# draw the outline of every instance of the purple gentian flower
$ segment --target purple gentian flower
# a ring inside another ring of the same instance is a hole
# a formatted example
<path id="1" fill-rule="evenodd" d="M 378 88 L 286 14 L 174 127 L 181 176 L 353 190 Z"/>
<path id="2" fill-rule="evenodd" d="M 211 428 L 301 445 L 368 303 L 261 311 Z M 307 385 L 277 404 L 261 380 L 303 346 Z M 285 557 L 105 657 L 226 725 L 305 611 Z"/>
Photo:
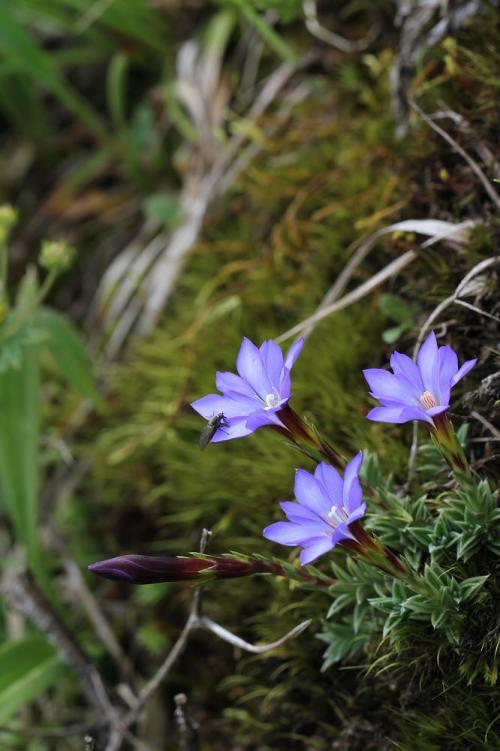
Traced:
<path id="1" fill-rule="evenodd" d="M 435 334 L 431 331 L 419 350 L 416 364 L 406 355 L 394 351 L 390 361 L 393 373 L 383 369 L 369 369 L 362 371 L 371 389 L 370 394 L 381 402 L 382 406 L 373 408 L 367 415 L 367 419 L 391 423 L 403 423 L 413 420 L 422 420 L 436 428 L 433 418 L 448 409 L 451 388 L 473 368 L 477 359 L 466 361 L 459 369 L 457 355 L 450 346 L 438 347 Z"/>
<path id="2" fill-rule="evenodd" d="M 314 475 L 302 469 L 298 469 L 295 476 L 295 493 L 298 503 L 284 502 L 280 504 L 289 521 L 275 523 L 263 529 L 263 537 L 287 546 L 300 546 L 304 548 L 299 556 L 303 566 L 310 563 L 342 541 L 355 539 L 349 528 L 350 524 L 360 519 L 365 513 L 366 505 L 362 500 L 362 491 L 358 476 L 363 457 L 360 451 L 346 466 L 343 479 L 335 468 L 324 462 L 317 465 Z"/>
<path id="3" fill-rule="evenodd" d="M 224 414 L 224 420 L 211 438 L 211 442 L 220 442 L 245 436 L 265 425 L 283 425 L 275 414 L 286 405 L 291 397 L 291 386 L 290 371 L 303 346 L 303 338 L 292 345 L 284 358 L 280 347 L 273 340 L 266 340 L 259 349 L 245 336 L 241 345 L 236 364 L 238 375 L 228 372 L 216 372 L 216 386 L 222 394 L 210 394 L 195 401 L 190 405 L 208 421 L 216 415 Z"/>

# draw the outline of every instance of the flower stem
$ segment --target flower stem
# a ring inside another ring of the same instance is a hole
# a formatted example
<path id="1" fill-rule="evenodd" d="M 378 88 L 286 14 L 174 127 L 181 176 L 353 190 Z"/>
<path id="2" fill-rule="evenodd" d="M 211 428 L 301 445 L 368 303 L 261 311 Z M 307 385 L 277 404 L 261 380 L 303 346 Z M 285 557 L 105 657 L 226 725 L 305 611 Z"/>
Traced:
<path id="1" fill-rule="evenodd" d="M 275 414 L 280 420 L 286 430 L 282 432 L 300 448 L 302 442 L 312 447 L 333 466 L 337 469 L 344 469 L 346 464 L 344 457 L 335 449 L 321 436 L 307 424 L 303 418 L 299 415 L 287 404 Z"/>
<path id="2" fill-rule="evenodd" d="M 366 561 L 380 569 L 386 573 L 397 578 L 407 578 L 409 573 L 400 558 L 388 548 L 381 544 L 379 540 L 365 530 L 359 521 L 355 521 L 348 526 L 355 539 L 342 540 L 339 544 L 362 556 Z"/>
<path id="3" fill-rule="evenodd" d="M 431 434 L 436 446 L 452 470 L 457 470 L 466 474 L 470 473 L 470 468 L 462 448 L 459 443 L 453 426 L 445 412 L 433 417 L 434 425 L 430 426 Z"/>

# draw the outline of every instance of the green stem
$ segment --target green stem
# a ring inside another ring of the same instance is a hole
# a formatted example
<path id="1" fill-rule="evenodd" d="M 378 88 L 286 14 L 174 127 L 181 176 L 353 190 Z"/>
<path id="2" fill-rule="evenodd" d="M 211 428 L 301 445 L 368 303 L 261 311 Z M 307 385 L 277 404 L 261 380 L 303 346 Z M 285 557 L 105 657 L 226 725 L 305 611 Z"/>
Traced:
<path id="1" fill-rule="evenodd" d="M 253 10 L 249 5 L 245 5 L 239 8 L 247 20 L 276 53 L 280 57 L 286 62 L 293 64 L 297 63 L 297 56 L 293 49 L 290 47 L 264 18 Z"/>
<path id="2" fill-rule="evenodd" d="M 445 413 L 434 416 L 434 427 L 430 427 L 432 437 L 436 446 L 452 470 L 457 470 L 466 474 L 470 474 L 470 469 L 463 450 L 458 441 L 453 425 Z"/>
<path id="3" fill-rule="evenodd" d="M 27 309 L 22 317 L 16 318 L 11 328 L 5 332 L 4 336 L 0 337 L 0 344 L 13 336 L 21 329 L 32 314 L 42 303 L 50 292 L 59 272 L 54 269 L 48 273 L 33 302 L 29 308 Z"/>
<path id="4" fill-rule="evenodd" d="M 280 419 L 286 430 L 278 429 L 297 445 L 303 452 L 307 454 L 307 448 L 301 446 L 302 442 L 310 446 L 337 469 L 341 470 L 345 468 L 346 464 L 344 457 L 325 440 L 322 436 L 317 433 L 287 404 L 275 415 Z"/>
<path id="5" fill-rule="evenodd" d="M 7 283 L 8 261 L 8 248 L 6 242 L 1 242 L 0 247 L 0 301 L 7 301 Z"/>

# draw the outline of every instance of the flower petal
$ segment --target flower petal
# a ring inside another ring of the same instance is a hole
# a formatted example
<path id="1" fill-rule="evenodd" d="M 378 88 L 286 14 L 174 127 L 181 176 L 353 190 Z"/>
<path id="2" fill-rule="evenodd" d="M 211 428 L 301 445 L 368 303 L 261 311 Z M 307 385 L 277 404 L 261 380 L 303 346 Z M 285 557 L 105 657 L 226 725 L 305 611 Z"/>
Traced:
<path id="1" fill-rule="evenodd" d="M 322 484 L 318 482 L 314 476 L 305 470 L 297 469 L 295 476 L 295 495 L 298 501 L 304 506 L 310 509 L 316 513 L 321 517 L 329 512 L 332 505 L 324 489 Z"/>
<path id="2" fill-rule="evenodd" d="M 333 546 L 331 537 L 321 537 L 313 539 L 315 540 L 300 552 L 300 561 L 303 566 L 309 564 L 325 553 L 332 549 Z"/>
<path id="3" fill-rule="evenodd" d="M 304 338 L 300 338 L 291 346 L 287 353 L 285 360 L 285 367 L 290 370 L 293 366 L 304 344 Z"/>
<path id="4" fill-rule="evenodd" d="M 337 545 L 341 540 L 346 539 L 355 539 L 350 531 L 349 526 L 349 522 L 347 521 L 339 524 L 336 528 L 332 536 L 332 540 L 333 546 Z"/>
<path id="5" fill-rule="evenodd" d="M 466 361 L 461 367 L 455 375 L 452 380 L 452 387 L 467 374 L 477 363 L 477 359 L 471 359 L 473 360 Z"/>
<path id="6" fill-rule="evenodd" d="M 409 406 L 417 406 L 419 397 L 415 386 L 410 383 L 405 377 L 397 376 L 383 369 L 365 369 L 363 373 L 370 387 L 372 395 L 378 399 L 384 399 L 397 400 Z"/>
<path id="7" fill-rule="evenodd" d="M 449 403 L 449 394 L 452 383 L 452 380 L 458 370 L 458 359 L 456 354 L 450 346 L 446 345 L 439 348 L 438 354 L 439 360 L 439 387 L 440 391 L 439 395 L 440 399 L 440 404 Z"/>
<path id="8" fill-rule="evenodd" d="M 362 496 L 362 492 L 359 477 L 359 473 L 363 459 L 363 455 L 361 451 L 347 464 L 344 474 L 343 491 L 343 504 L 350 513 L 358 507 L 361 502 Z"/>
<path id="9" fill-rule="evenodd" d="M 278 388 L 279 394 L 282 400 L 287 401 L 291 398 L 291 381 L 290 372 L 288 368 L 284 367 L 282 370 L 279 382 Z"/>
<path id="10" fill-rule="evenodd" d="M 227 418 L 239 416 L 247 414 L 244 407 L 243 403 L 234 400 L 226 396 L 222 396 L 218 394 L 210 394 L 191 403 L 192 408 L 206 419 L 209 420 L 214 416 L 223 413 Z"/>
<path id="11" fill-rule="evenodd" d="M 313 521 L 317 522 L 319 518 L 315 512 L 298 503 L 287 501 L 280 503 L 280 506 L 286 515 L 289 521 L 297 523 L 302 523 L 305 521 Z"/>
<path id="12" fill-rule="evenodd" d="M 439 379 L 440 363 L 436 338 L 435 333 L 431 331 L 419 350 L 417 357 L 417 362 L 422 378 L 424 389 L 429 391 L 437 398 L 439 398 Z"/>
<path id="13" fill-rule="evenodd" d="M 423 384 L 419 369 L 412 359 L 406 355 L 396 352 L 394 352 L 391 357 L 390 362 L 393 371 L 396 376 L 401 375 L 414 387 L 418 398 L 424 390 Z"/>
<path id="14" fill-rule="evenodd" d="M 273 392 L 272 386 L 263 365 L 262 358 L 259 350 L 246 336 L 243 340 L 237 359 L 237 369 L 240 376 L 248 383 L 258 396 L 265 400 L 266 395 Z"/>
<path id="15" fill-rule="evenodd" d="M 314 473 L 315 478 L 322 484 L 329 499 L 332 505 L 336 503 L 341 505 L 343 492 L 343 481 L 338 471 L 326 462 L 322 462 L 318 464 Z"/>
<path id="16" fill-rule="evenodd" d="M 288 522 L 277 522 L 265 528 L 262 533 L 265 538 L 281 544 L 293 546 L 302 544 L 303 541 L 314 537 L 318 537 L 322 535 L 324 527 L 320 522 L 316 523 L 310 522 L 306 524 L 299 524 Z"/>
<path id="17" fill-rule="evenodd" d="M 347 523 L 350 524 L 355 521 L 361 518 L 365 515 L 366 509 L 366 503 L 363 502 L 354 509 L 350 514 L 349 519 Z"/>
<path id="18" fill-rule="evenodd" d="M 259 409 L 251 413 L 247 418 L 246 424 L 250 431 L 254 431 L 260 427 L 272 425 L 282 425 L 281 421 L 277 418 L 275 413 L 282 407 L 280 406 L 272 409 Z"/>
<path id="19" fill-rule="evenodd" d="M 256 396 L 249 397 L 238 392 L 230 391 L 226 391 L 223 398 L 227 398 L 231 402 L 239 406 L 230 408 L 237 409 L 240 411 L 235 416 L 247 416 L 253 412 L 262 408 L 262 401 Z"/>
<path id="20" fill-rule="evenodd" d="M 210 442 L 215 443 L 224 442 L 232 439 L 247 436 L 253 431 L 246 427 L 246 417 L 243 416 L 230 419 L 216 431 Z"/>
<path id="21" fill-rule="evenodd" d="M 426 410 L 426 414 L 431 417 L 438 415 L 447 410 L 450 407 L 447 405 L 441 405 L 436 407 L 430 408 Z"/>
<path id="22" fill-rule="evenodd" d="M 366 416 L 367 419 L 381 422 L 399 424 L 414 420 L 422 420 L 432 424 L 432 419 L 428 416 L 423 408 L 413 408 L 407 407 L 403 408 L 395 407 L 376 407 L 369 412 Z"/>
<path id="23" fill-rule="evenodd" d="M 272 340 L 267 340 L 261 345 L 260 350 L 262 361 L 268 377 L 273 387 L 277 390 L 279 389 L 281 373 L 284 365 L 283 355 L 280 347 Z"/>
<path id="24" fill-rule="evenodd" d="M 256 397 L 255 392 L 243 378 L 231 372 L 225 371 L 227 372 L 216 372 L 216 386 L 218 390 L 224 394 L 225 392 L 230 391 L 255 399 Z"/>

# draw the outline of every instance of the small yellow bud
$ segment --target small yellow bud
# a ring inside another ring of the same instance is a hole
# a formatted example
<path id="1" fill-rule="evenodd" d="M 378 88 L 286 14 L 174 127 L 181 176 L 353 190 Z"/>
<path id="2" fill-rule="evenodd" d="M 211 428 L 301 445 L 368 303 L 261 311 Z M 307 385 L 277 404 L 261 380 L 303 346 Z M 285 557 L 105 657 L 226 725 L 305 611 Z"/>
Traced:
<path id="1" fill-rule="evenodd" d="M 75 248 L 63 241 L 43 241 L 42 244 L 39 259 L 40 265 L 48 271 L 54 271 L 63 272 L 69 269 L 73 264 L 76 254 Z"/>
<path id="2" fill-rule="evenodd" d="M 439 171 L 439 175 L 440 179 L 444 182 L 447 182 L 449 179 L 449 174 L 446 168 L 441 168 Z"/>

